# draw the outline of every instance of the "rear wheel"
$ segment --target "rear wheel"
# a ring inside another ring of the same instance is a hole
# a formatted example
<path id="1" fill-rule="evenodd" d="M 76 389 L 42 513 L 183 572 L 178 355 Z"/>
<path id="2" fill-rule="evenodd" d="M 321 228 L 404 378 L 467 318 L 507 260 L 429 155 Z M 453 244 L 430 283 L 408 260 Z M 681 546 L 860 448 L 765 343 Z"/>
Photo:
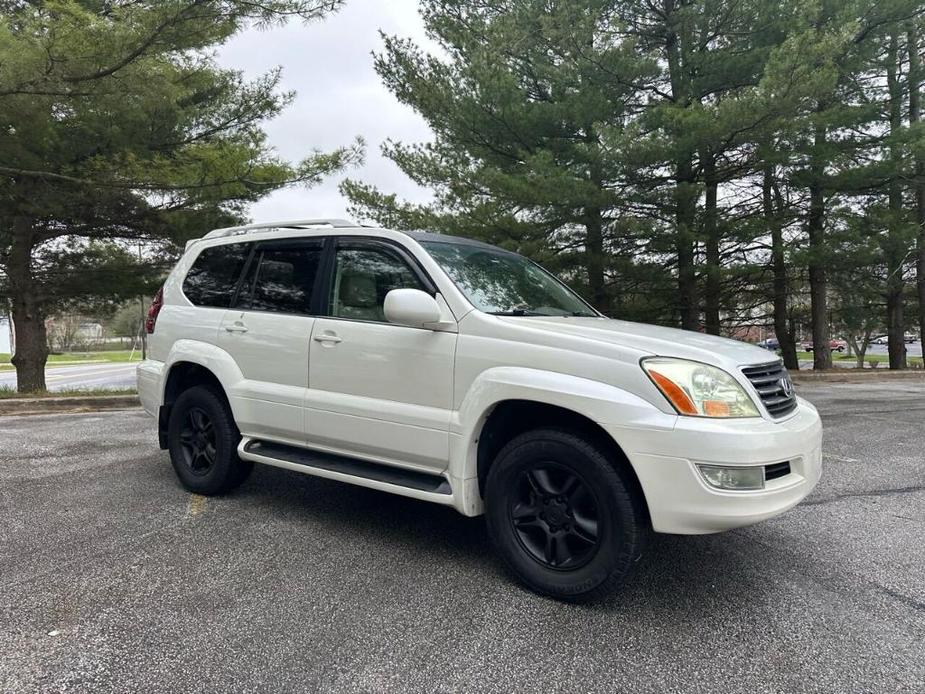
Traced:
<path id="1" fill-rule="evenodd" d="M 173 467 L 183 486 L 189 491 L 205 495 L 215 495 L 230 491 L 240 485 L 250 474 L 253 464 L 239 459 L 236 452 L 240 436 L 229 407 L 224 398 L 206 386 L 196 386 L 185 391 L 179 396 L 171 409 L 168 425 L 168 446 Z"/>
<path id="2" fill-rule="evenodd" d="M 489 472 L 485 487 L 486 517 L 492 543 L 506 565 L 518 579 L 534 591 L 560 599 L 579 601 L 595 599 L 612 591 L 623 581 L 640 555 L 646 528 L 642 503 L 604 450 L 574 433 L 553 428 L 526 432 L 512 440 L 499 454 Z"/>

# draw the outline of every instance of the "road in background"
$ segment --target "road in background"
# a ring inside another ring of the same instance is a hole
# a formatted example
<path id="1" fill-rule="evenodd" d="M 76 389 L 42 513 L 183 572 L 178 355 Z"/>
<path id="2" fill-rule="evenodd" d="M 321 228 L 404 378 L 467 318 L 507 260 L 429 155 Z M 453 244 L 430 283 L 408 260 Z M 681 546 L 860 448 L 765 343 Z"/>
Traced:
<path id="1" fill-rule="evenodd" d="M 136 371 L 137 363 L 97 363 L 95 364 L 60 366 L 46 369 L 46 383 L 49 391 L 104 388 L 113 389 L 132 389 L 136 387 Z M 15 388 L 17 383 L 15 371 L 1 371 L 0 376 L 0 387 Z"/>
<path id="2" fill-rule="evenodd" d="M 888 354 L 888 349 L 887 345 L 870 344 L 865 353 L 865 359 L 871 356 Z M 907 354 L 907 358 L 922 356 L 922 344 L 917 342 L 915 343 L 906 344 Z M 856 364 L 856 357 L 849 360 L 835 360 L 834 366 L 840 368 L 854 368 Z M 813 364 L 812 359 L 801 359 L 799 362 L 801 369 L 811 369 Z M 884 362 L 878 365 L 878 368 L 884 369 L 888 369 L 888 364 Z M 845 353 L 836 353 L 832 355 L 840 357 Z"/>
<path id="3" fill-rule="evenodd" d="M 906 381 L 886 384 L 798 385 L 799 392 L 818 404 L 824 420 L 824 475 L 817 489 L 804 503 L 777 519 L 724 534 L 692 537 L 654 536 L 634 576 L 620 593 L 601 603 L 578 607 L 538 597 L 510 580 L 489 551 L 483 519 L 466 519 L 447 508 L 258 464 L 251 479 L 232 495 L 206 499 L 180 489 L 167 458 L 157 447 L 155 422 L 137 412 L 0 418 L 0 691 L 29 692 L 219 691 L 532 692 L 925 692 L 925 448 L 922 444 L 923 383 Z"/>
<path id="4" fill-rule="evenodd" d="M 906 344 L 907 353 L 907 357 L 922 357 L 922 347 L 921 343 L 917 342 Z M 888 345 L 870 344 L 865 355 L 884 355 L 888 354 Z"/>

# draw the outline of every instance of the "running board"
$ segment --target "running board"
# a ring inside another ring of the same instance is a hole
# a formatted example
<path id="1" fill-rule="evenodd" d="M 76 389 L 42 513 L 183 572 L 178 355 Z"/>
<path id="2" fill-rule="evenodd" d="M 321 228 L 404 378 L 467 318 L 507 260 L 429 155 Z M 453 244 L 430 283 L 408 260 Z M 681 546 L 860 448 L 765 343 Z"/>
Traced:
<path id="1" fill-rule="evenodd" d="M 382 483 L 433 494 L 452 496 L 452 490 L 448 480 L 440 475 L 414 471 L 357 459 L 305 449 L 294 446 L 254 439 L 246 442 L 243 448 L 244 453 L 285 463 L 289 465 L 336 473 L 350 477 Z"/>

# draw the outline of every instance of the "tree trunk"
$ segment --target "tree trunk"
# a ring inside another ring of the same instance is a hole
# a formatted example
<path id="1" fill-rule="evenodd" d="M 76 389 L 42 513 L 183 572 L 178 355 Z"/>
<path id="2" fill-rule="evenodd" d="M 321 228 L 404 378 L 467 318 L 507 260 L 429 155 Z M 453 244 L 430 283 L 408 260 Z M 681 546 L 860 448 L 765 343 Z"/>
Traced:
<path id="1" fill-rule="evenodd" d="M 688 161 L 682 163 L 677 169 L 678 182 L 675 193 L 676 199 L 676 246 L 677 250 L 679 303 L 682 329 L 697 331 L 700 326 L 697 283 L 695 263 L 696 247 L 696 237 L 694 231 L 696 208 L 696 196 L 693 169 L 692 164 Z"/>
<path id="2" fill-rule="evenodd" d="M 600 311 L 609 316 L 612 310 L 605 283 L 605 253 L 603 241 L 603 226 L 601 210 L 597 208 L 586 208 L 585 212 L 586 238 L 585 246 L 586 252 L 586 262 L 591 300 L 592 305 Z"/>
<path id="3" fill-rule="evenodd" d="M 699 330 L 699 316 L 698 293 L 695 263 L 696 249 L 695 219 L 698 194 L 696 187 L 696 177 L 693 165 L 693 151 L 682 151 L 677 154 L 674 164 L 674 172 L 676 181 L 674 194 L 678 275 L 679 308 L 682 329 Z M 686 24 L 679 16 L 679 8 L 675 0 L 664 0 L 664 12 L 668 29 L 666 34 L 665 45 L 672 100 L 684 108 L 690 107 L 692 96 L 691 79 L 684 58 L 685 47 L 688 41 Z M 680 139 L 686 133 L 676 133 Z"/>
<path id="4" fill-rule="evenodd" d="M 827 299 L 826 244 L 824 225 L 825 221 L 825 203 L 823 187 L 824 165 L 820 150 L 826 144 L 827 135 L 825 127 L 817 124 L 814 135 L 814 150 L 810 167 L 811 177 L 809 187 L 810 200 L 807 221 L 807 229 L 810 250 L 809 273 L 814 369 L 821 370 L 832 368 L 830 344 Z"/>
<path id="5" fill-rule="evenodd" d="M 890 369 L 906 369 L 906 360 L 904 308 L 904 280 L 903 273 L 906 254 L 902 239 L 903 211 L 902 191 L 899 177 L 901 173 L 901 153 L 898 146 L 892 145 L 890 153 L 892 168 L 888 191 L 889 217 L 887 234 L 883 244 L 887 275 L 885 291 L 889 362 Z M 887 81 L 890 98 L 890 134 L 896 137 L 902 128 L 902 89 L 898 74 L 899 47 L 898 34 L 895 29 L 891 34 L 887 58 Z"/>
<path id="6" fill-rule="evenodd" d="M 586 238 L 585 243 L 587 272 L 592 304 L 606 315 L 611 316 L 612 307 L 605 281 L 605 251 L 603 233 L 603 214 L 600 206 L 593 202 L 584 208 L 584 221 L 586 229 Z M 585 137 L 590 158 L 589 179 L 598 195 L 604 190 L 604 186 L 600 160 L 600 141 L 592 122 L 585 125 Z"/>
<path id="7" fill-rule="evenodd" d="M 799 364 L 792 326 L 788 320 L 789 281 L 787 271 L 782 226 L 779 213 L 780 203 L 775 207 L 774 196 L 774 168 L 772 164 L 764 163 L 762 191 L 763 212 L 770 232 L 772 247 L 773 296 L 773 317 L 775 332 L 782 353 L 784 364 L 789 370 L 799 370 Z"/>
<path id="8" fill-rule="evenodd" d="M 856 359 L 856 367 L 860 369 L 864 368 L 864 361 L 867 349 L 869 347 L 872 331 L 868 329 L 859 341 L 855 336 L 850 335 L 846 336 L 846 342 L 849 347 L 849 357 L 852 350 L 854 351 Z"/>
<path id="9" fill-rule="evenodd" d="M 920 344 L 925 356 L 925 163 L 919 155 L 915 163 L 914 189 L 916 204 L 914 216 L 918 231 L 916 260 L 917 286 L 919 309 Z M 909 76 L 909 122 L 913 126 L 921 120 L 921 95 L 920 88 L 922 79 L 918 32 L 915 23 L 911 23 L 908 30 Z"/>
<path id="10" fill-rule="evenodd" d="M 705 195 L 704 220 L 703 227 L 705 243 L 706 273 L 704 307 L 706 332 L 713 335 L 719 335 L 721 331 L 720 309 L 721 303 L 721 276 L 720 241 L 717 220 L 717 203 L 718 183 L 716 174 L 715 157 L 711 152 L 703 152 L 702 161 L 704 173 Z"/>
<path id="11" fill-rule="evenodd" d="M 31 393 L 46 390 L 45 375 L 45 365 L 48 357 L 47 340 L 44 317 L 28 300 L 24 301 L 13 298 L 11 315 L 16 329 L 16 351 L 11 360 L 16 369 L 17 389 L 19 393 Z"/>
<path id="12" fill-rule="evenodd" d="M 886 296 L 887 329 L 889 365 L 889 369 L 906 369 L 906 359 L 904 306 L 902 291 L 890 288 Z"/>
<path id="13" fill-rule="evenodd" d="M 32 274 L 32 259 L 33 239 L 30 231 L 19 225 L 14 225 L 13 236 L 6 267 L 11 298 L 11 313 L 16 335 L 16 349 L 11 361 L 16 370 L 18 393 L 31 393 L 45 390 L 45 368 L 48 352 L 44 310 L 38 295 L 38 286 Z"/>

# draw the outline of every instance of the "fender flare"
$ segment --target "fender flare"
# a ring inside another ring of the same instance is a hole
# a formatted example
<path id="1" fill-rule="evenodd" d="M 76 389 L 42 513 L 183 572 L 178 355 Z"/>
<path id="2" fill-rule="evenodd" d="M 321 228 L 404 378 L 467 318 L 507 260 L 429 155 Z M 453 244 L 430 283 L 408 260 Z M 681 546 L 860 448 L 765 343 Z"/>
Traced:
<path id="1" fill-rule="evenodd" d="M 165 361 L 164 375 L 161 385 L 161 400 L 163 404 L 166 394 L 166 388 L 171 370 L 179 363 L 191 363 L 205 368 L 215 376 L 224 390 L 225 394 L 233 413 L 237 416 L 235 409 L 235 399 L 232 395 L 235 386 L 245 379 L 243 374 L 230 354 L 216 345 L 199 341 L 187 339 L 180 339 L 173 344 Z"/>
<path id="2" fill-rule="evenodd" d="M 511 400 L 523 400 L 552 405 L 572 411 L 606 428 L 610 425 L 669 430 L 673 429 L 678 417 L 666 414 L 645 399 L 626 390 L 597 381 L 561 373 L 522 367 L 495 367 L 482 372 L 470 386 L 451 422 L 450 475 L 462 480 L 478 478 L 477 456 L 479 435 L 490 414 L 499 403 Z M 617 445 L 623 447 L 619 440 L 614 439 Z"/>

